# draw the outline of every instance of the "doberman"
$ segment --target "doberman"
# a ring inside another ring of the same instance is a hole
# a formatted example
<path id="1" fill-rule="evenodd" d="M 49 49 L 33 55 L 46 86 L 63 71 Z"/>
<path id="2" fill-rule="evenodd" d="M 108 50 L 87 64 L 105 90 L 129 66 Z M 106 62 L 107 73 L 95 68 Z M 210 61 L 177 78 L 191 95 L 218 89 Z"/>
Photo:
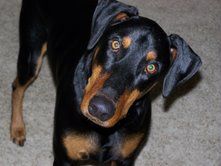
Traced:
<path id="1" fill-rule="evenodd" d="M 47 54 L 56 88 L 56 101 L 54 123 L 54 137 L 53 141 L 54 155 L 54 166 L 60 166 L 79 165 L 89 163 L 97 165 L 127 166 L 134 165 L 135 160 L 146 141 L 150 124 L 151 108 L 149 93 L 159 80 L 163 80 L 163 97 L 169 96 L 173 89 L 191 78 L 199 69 L 201 62 L 199 57 L 179 35 L 173 34 L 168 36 L 156 22 L 140 16 L 136 8 L 114 0 L 82 0 L 78 1 L 72 0 L 23 0 L 20 17 L 20 47 L 17 66 L 17 77 L 13 83 L 12 104 L 11 139 L 18 145 L 23 146 L 25 141 L 25 126 L 22 114 L 22 105 L 25 91 L 28 87 L 38 76 L 45 53 Z"/>

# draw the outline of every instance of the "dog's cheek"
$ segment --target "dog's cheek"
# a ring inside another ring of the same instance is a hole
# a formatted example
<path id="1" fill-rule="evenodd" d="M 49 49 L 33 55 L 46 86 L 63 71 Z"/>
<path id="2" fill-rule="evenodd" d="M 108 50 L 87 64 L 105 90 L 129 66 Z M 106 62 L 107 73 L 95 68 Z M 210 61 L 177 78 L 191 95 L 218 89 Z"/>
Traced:
<path id="1" fill-rule="evenodd" d="M 144 96 L 145 95 L 153 89 L 158 83 L 158 81 L 154 83 L 148 87 L 144 89 L 141 93 L 140 97 Z"/>
<path id="2" fill-rule="evenodd" d="M 92 75 L 88 80 L 88 84 L 86 86 L 84 95 L 83 99 L 81 103 L 81 109 L 83 112 L 87 112 L 90 101 L 97 93 L 103 86 L 105 82 L 110 76 L 110 74 L 106 73 L 102 73 L 102 67 L 100 66 L 96 66 L 93 68 Z"/>
<path id="3" fill-rule="evenodd" d="M 132 105 L 134 102 L 135 101 L 139 98 L 141 94 L 139 90 L 136 89 L 132 91 L 126 90 L 123 94 L 119 99 L 119 100 L 116 105 L 116 108 L 114 116 L 109 120 L 106 123 L 105 121 L 105 126 L 107 127 L 111 127 L 115 125 L 119 120 L 125 118 L 127 114 L 129 109 Z"/>
<path id="4" fill-rule="evenodd" d="M 142 93 L 138 90 L 136 89 L 130 92 L 128 91 L 126 91 L 122 97 L 123 98 L 125 97 L 123 96 L 127 96 L 127 98 L 124 102 L 124 98 L 123 101 L 123 102 L 119 104 L 122 105 L 123 105 L 122 110 L 122 117 L 126 116 L 130 108 L 135 101 L 139 98 L 140 98 L 141 94 Z"/>

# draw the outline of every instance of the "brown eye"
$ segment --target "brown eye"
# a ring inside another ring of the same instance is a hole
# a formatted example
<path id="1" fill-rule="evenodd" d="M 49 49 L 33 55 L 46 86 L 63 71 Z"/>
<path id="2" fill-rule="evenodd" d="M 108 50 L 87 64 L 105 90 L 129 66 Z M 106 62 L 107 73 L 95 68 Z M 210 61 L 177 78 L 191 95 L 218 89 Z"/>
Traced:
<path id="1" fill-rule="evenodd" d="M 147 74 L 153 74 L 157 72 L 157 66 L 154 64 L 151 64 L 147 65 L 147 66 L 145 70 Z"/>
<path id="2" fill-rule="evenodd" d="M 115 51 L 119 50 L 121 45 L 119 41 L 115 40 L 113 42 L 112 40 L 112 45 L 111 45 L 113 50 Z"/>

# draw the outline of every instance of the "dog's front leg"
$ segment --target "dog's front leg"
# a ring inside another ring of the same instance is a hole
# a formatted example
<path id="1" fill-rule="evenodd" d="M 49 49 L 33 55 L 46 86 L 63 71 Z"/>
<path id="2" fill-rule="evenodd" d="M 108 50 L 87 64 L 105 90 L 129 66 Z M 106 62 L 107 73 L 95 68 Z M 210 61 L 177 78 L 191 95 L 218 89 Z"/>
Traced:
<path id="1" fill-rule="evenodd" d="M 20 18 L 20 46 L 17 67 L 17 74 L 16 78 L 13 83 L 12 102 L 12 113 L 11 120 L 10 133 L 12 141 L 18 145 L 23 146 L 25 141 L 25 134 L 26 136 L 25 126 L 23 118 L 23 100 L 26 90 L 33 81 L 37 78 L 40 71 L 43 59 L 47 49 L 47 38 L 46 31 L 44 25 L 40 22 L 38 18 L 37 11 L 35 11 L 36 7 L 32 1 L 28 0 L 29 1 L 23 1 L 22 6 Z"/>

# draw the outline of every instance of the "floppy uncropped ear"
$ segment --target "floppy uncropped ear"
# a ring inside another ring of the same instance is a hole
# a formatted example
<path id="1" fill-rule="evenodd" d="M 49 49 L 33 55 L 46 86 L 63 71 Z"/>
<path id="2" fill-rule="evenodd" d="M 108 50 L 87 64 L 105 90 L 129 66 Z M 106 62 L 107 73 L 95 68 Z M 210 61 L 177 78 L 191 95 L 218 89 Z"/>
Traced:
<path id="1" fill-rule="evenodd" d="M 190 79 L 199 69 L 202 63 L 200 58 L 180 36 L 175 34 L 172 34 L 169 36 L 170 46 L 173 51 L 171 54 L 175 59 L 173 61 L 172 65 L 169 70 L 164 79 L 163 88 L 163 96 L 165 97 L 169 96 L 173 89 L 179 85 Z"/>
<path id="2" fill-rule="evenodd" d="M 93 16 L 92 23 L 91 31 L 91 35 L 87 48 L 89 50 L 91 50 L 97 43 L 106 29 L 111 23 L 112 20 L 120 13 L 125 13 L 129 16 L 134 16 L 138 15 L 138 10 L 134 7 L 124 4 L 115 0 L 99 0 Z"/>

